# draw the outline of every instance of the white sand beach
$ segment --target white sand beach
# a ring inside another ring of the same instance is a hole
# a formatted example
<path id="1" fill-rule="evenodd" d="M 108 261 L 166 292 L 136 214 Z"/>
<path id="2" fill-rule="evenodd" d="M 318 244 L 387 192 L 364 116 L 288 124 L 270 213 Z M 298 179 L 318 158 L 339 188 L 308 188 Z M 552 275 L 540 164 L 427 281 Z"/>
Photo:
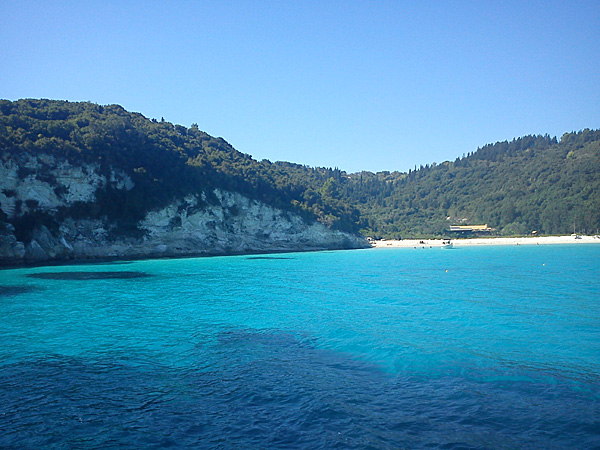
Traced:
<path id="1" fill-rule="evenodd" d="M 507 238 L 500 237 L 480 238 L 471 238 L 451 239 L 454 248 L 470 246 L 493 245 L 536 245 L 559 244 L 589 244 L 591 243 L 600 244 L 600 236 L 592 236 L 576 235 L 578 237 L 572 236 L 549 236 L 529 237 Z M 371 242 L 372 248 L 442 248 L 442 239 L 404 239 L 402 240 L 376 240 Z"/>

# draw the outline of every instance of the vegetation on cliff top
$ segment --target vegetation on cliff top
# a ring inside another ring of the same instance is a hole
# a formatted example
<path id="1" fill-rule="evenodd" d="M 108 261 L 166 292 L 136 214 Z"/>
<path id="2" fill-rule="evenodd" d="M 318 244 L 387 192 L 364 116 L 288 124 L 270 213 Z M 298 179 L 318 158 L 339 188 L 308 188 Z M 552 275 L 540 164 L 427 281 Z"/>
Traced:
<path id="1" fill-rule="evenodd" d="M 223 139 L 212 137 L 198 129 L 195 124 L 188 128 L 163 121 L 150 120 L 138 113 L 128 112 L 118 105 L 101 106 L 96 104 L 46 100 L 21 100 L 14 102 L 0 100 L 0 157 L 20 159 L 25 154 L 49 153 L 75 164 L 96 163 L 107 175 L 112 168 L 119 168 L 133 179 L 135 188 L 126 192 L 106 187 L 99 195 L 96 203 L 62 211 L 62 215 L 107 216 L 117 221 L 122 228 L 134 230 L 136 222 L 150 209 L 163 206 L 175 198 L 200 190 L 208 192 L 215 188 L 236 191 L 279 208 L 300 214 L 307 220 L 318 220 L 333 228 L 380 237 L 443 235 L 452 223 L 486 223 L 504 235 L 524 234 L 536 229 L 539 233 L 554 234 L 572 232 L 574 225 L 579 232 L 596 232 L 600 226 L 600 131 L 589 130 L 564 134 L 560 140 L 547 136 L 529 136 L 485 146 L 452 162 L 427 165 L 406 173 L 390 172 L 348 174 L 338 169 L 316 168 L 283 162 L 258 161 L 236 150 Z"/>

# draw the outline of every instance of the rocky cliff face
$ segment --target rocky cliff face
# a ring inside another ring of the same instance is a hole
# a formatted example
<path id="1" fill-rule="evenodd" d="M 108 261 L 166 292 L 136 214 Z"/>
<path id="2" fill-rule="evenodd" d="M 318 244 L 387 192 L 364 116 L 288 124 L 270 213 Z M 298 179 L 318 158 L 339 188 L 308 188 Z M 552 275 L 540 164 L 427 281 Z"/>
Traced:
<path id="1" fill-rule="evenodd" d="M 80 259 L 107 258 L 134 258 L 168 256 L 230 254 L 258 252 L 359 248 L 367 246 L 362 238 L 344 232 L 332 230 L 319 222 L 308 224 L 298 215 L 277 209 L 234 192 L 219 190 L 190 194 L 158 209 L 148 211 L 143 219 L 137 223 L 138 234 L 126 236 L 115 232 L 116 225 L 100 211 L 93 217 L 80 217 L 63 213 L 76 204 L 93 204 L 99 190 L 108 188 L 125 193 L 134 188 L 134 181 L 125 173 L 114 168 L 103 174 L 95 164 L 74 165 L 46 154 L 22 156 L 19 160 L 11 159 L 0 162 L 0 265 Z M 19 228 L 24 217 L 29 217 L 27 237 Z M 52 219 L 53 227 L 35 220 L 41 215 Z"/>

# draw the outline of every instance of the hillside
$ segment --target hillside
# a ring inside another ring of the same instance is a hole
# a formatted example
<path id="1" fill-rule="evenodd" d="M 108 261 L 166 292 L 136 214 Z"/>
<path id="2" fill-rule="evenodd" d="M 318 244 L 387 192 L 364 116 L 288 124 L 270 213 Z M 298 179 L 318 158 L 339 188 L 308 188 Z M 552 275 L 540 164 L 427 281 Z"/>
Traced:
<path id="1" fill-rule="evenodd" d="M 535 230 L 541 234 L 571 234 L 574 229 L 580 233 L 598 233 L 600 226 L 600 131 L 586 130 L 576 133 L 565 133 L 560 140 L 546 136 L 529 136 L 485 146 L 470 154 L 453 162 L 428 165 L 408 173 L 386 172 L 374 174 L 366 172 L 353 175 L 343 192 L 361 212 L 365 232 L 383 237 L 437 235 L 443 235 L 450 225 L 465 223 L 486 224 L 495 229 L 495 234 L 508 236 L 528 234 Z"/>
<path id="2" fill-rule="evenodd" d="M 331 172 L 263 161 L 258 162 L 234 149 L 225 141 L 202 132 L 194 125 L 189 128 L 148 119 L 137 113 L 131 113 L 116 105 L 107 106 L 46 100 L 21 100 L 16 102 L 0 101 L 0 259 L 7 263 L 23 260 L 30 261 L 77 258 L 162 256 L 321 249 L 330 248 L 357 248 L 366 244 L 351 232 L 357 229 L 358 214 L 342 204 L 334 206 L 322 203 L 319 196 L 305 200 L 304 180 L 317 184 Z M 293 178 L 287 173 L 299 170 L 303 176 Z"/>
<path id="3" fill-rule="evenodd" d="M 242 193 L 276 207 L 296 212 L 310 220 L 319 220 L 335 229 L 356 230 L 357 212 L 346 209 L 347 205 L 338 203 L 337 208 L 326 202 L 318 195 L 312 196 L 309 186 L 316 187 L 323 185 L 333 171 L 325 169 L 314 169 L 287 163 L 273 164 L 266 160 L 259 162 L 236 150 L 221 138 L 213 138 L 193 125 L 189 128 L 162 121 L 149 120 L 139 113 L 131 113 L 116 105 L 102 106 L 90 103 L 78 103 L 48 100 L 21 100 L 14 102 L 0 100 L 0 148 L 4 160 L 30 154 L 48 153 L 75 164 L 90 163 L 98 164 L 101 172 L 106 173 L 109 167 L 117 167 L 129 174 L 135 183 L 135 188 L 129 191 L 126 199 L 107 193 L 107 198 L 98 198 L 99 207 L 125 227 L 135 223 L 148 210 L 166 204 L 172 198 L 202 189 L 209 190 L 216 187 Z"/>
<path id="4" fill-rule="evenodd" d="M 454 161 L 428 165 L 407 173 L 391 172 L 348 174 L 338 169 L 316 168 L 283 162 L 258 161 L 238 151 L 221 138 L 213 138 L 194 125 L 189 128 L 147 118 L 114 105 L 30 99 L 0 102 L 0 231 L 6 235 L 5 242 L 27 248 L 44 241 L 55 242 L 51 253 L 72 256 L 70 240 L 64 248 L 56 243 L 72 234 L 71 239 L 93 242 L 98 248 L 119 241 L 125 255 L 129 246 L 148 253 L 150 248 L 169 248 L 168 252 L 209 253 L 218 246 L 218 252 L 323 248 L 335 231 L 347 237 L 359 232 L 376 237 L 413 237 L 446 235 L 450 224 L 487 223 L 499 235 L 521 235 L 535 230 L 544 235 L 577 232 L 597 233 L 600 226 L 600 131 L 589 130 L 564 134 L 560 140 L 547 136 L 529 136 L 485 146 Z M 263 221 L 268 216 L 272 222 L 290 220 L 296 233 L 303 233 L 302 227 L 320 227 L 318 246 L 305 234 L 299 241 L 285 243 L 281 229 L 275 244 L 273 226 Z M 259 223 L 268 230 L 264 237 L 241 237 Z M 168 233 L 178 244 L 157 244 L 157 234 Z M 90 232 L 73 231 L 93 225 L 104 233 L 101 241 Z M 189 247 L 191 229 L 198 231 L 196 247 Z M 333 247 L 358 246 L 354 244 L 337 240 Z M 160 233 L 156 223 L 149 224 L 149 217 L 162 223 Z M 250 217 L 253 205 L 262 205 Z M 208 210 L 218 219 L 207 219 Z M 193 226 L 189 217 L 198 219 Z"/>

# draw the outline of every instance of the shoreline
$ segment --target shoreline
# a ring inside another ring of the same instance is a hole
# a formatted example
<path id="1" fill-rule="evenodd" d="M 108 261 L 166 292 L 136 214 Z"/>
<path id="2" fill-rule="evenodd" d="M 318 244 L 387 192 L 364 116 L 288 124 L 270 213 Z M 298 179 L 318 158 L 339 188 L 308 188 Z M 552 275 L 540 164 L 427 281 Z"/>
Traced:
<path id="1" fill-rule="evenodd" d="M 528 237 L 505 237 L 471 238 L 460 238 L 450 240 L 454 248 L 473 246 L 485 246 L 490 245 L 501 246 L 512 245 L 516 246 L 521 245 L 544 245 L 567 244 L 600 244 L 600 236 L 589 236 L 579 235 L 576 237 L 572 236 L 550 236 Z M 443 239 L 405 239 L 401 240 L 383 240 L 371 241 L 371 248 L 441 248 Z"/>
<path id="2" fill-rule="evenodd" d="M 128 255 L 80 258 L 60 259 L 41 261 L 30 261 L 11 264 L 4 264 L 0 263 L 0 271 L 4 270 L 25 269 L 29 268 L 80 265 L 128 264 L 140 261 L 205 258 L 240 256 L 249 256 L 272 255 L 295 253 L 304 253 L 334 251 L 365 250 L 370 248 L 368 244 L 362 247 L 336 248 L 321 248 L 313 247 L 301 249 L 286 249 L 256 250 L 225 252 L 202 252 L 186 254 L 160 255 Z"/>
<path id="3" fill-rule="evenodd" d="M 229 256 L 244 256 L 311 252 L 349 250 L 355 250 L 359 248 L 345 248 L 341 249 L 325 248 L 309 248 L 305 249 L 280 249 L 233 252 L 204 252 L 176 255 L 152 255 L 142 256 L 138 255 L 95 258 L 80 258 L 22 262 L 11 264 L 0 264 L 0 271 L 5 270 L 29 268 L 73 265 L 118 264 L 147 260 L 198 258 L 205 258 Z M 576 238 L 572 236 L 511 237 L 463 238 L 452 239 L 453 248 L 476 246 L 487 246 L 552 245 L 561 244 L 565 245 L 580 244 L 600 244 L 600 235 L 590 236 L 580 235 Z M 370 247 L 366 246 L 362 249 L 403 248 L 442 248 L 442 241 L 449 241 L 445 239 L 403 239 L 401 240 L 376 240 L 370 241 Z"/>

